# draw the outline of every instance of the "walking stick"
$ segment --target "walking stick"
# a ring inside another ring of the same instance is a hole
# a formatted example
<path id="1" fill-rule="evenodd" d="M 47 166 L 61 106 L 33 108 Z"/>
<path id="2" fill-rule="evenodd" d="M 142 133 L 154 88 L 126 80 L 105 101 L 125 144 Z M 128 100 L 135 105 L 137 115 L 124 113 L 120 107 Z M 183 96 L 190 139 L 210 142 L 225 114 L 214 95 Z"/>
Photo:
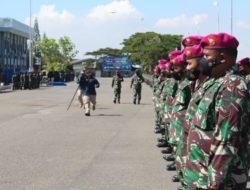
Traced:
<path id="1" fill-rule="evenodd" d="M 79 86 L 78 86 L 73 96 L 67 109 L 67 111 L 68 111 L 72 103 L 77 92 L 79 88 Z"/>

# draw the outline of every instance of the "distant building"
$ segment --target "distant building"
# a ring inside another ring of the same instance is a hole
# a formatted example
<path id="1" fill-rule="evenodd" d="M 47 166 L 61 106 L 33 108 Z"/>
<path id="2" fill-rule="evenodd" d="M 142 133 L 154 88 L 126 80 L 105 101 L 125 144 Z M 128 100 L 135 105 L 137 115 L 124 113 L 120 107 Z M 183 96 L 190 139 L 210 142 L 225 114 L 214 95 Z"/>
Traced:
<path id="1" fill-rule="evenodd" d="M 71 65 L 73 65 L 73 70 L 75 71 L 79 71 L 83 69 L 84 59 L 75 59 L 71 61 Z"/>
<path id="2" fill-rule="evenodd" d="M 0 82 L 9 83 L 11 82 L 11 80 L 13 72 L 23 72 L 27 71 L 28 67 L 28 60 L 29 58 L 27 49 L 28 49 L 27 45 L 27 41 L 29 38 L 29 34 L 30 28 L 29 26 L 22 23 L 11 18 L 0 18 Z"/>
<path id="3" fill-rule="evenodd" d="M 121 71 L 122 75 L 125 77 L 131 76 L 132 72 L 131 73 L 132 67 L 132 63 L 128 56 L 105 56 L 100 60 L 101 64 L 101 76 L 104 77 L 112 77 L 115 73 L 117 70 Z"/>

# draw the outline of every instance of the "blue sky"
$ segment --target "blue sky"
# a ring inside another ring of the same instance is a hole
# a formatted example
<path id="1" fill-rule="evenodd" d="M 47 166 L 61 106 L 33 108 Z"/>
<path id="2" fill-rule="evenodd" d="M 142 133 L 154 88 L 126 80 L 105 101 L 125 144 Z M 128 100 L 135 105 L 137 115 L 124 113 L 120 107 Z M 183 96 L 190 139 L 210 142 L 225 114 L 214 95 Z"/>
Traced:
<path id="1" fill-rule="evenodd" d="M 84 53 L 106 47 L 121 48 L 120 44 L 123 40 L 136 32 L 141 32 L 152 31 L 165 34 L 181 34 L 185 36 L 190 35 L 205 35 L 218 32 L 218 14 L 219 16 L 219 31 L 224 32 L 231 33 L 231 0 L 130 0 L 44 0 L 9 0 L 0 5 L 0 17 L 8 17 L 13 18 L 24 23 L 29 24 L 30 7 L 30 1 L 32 2 L 32 18 L 37 17 L 38 19 L 41 35 L 45 32 L 48 37 L 57 39 L 63 36 L 69 36 L 79 51 L 77 58 L 84 58 Z M 250 55 L 250 40 L 249 36 L 250 30 L 250 16 L 249 12 L 250 4 L 250 0 L 232 0 L 233 4 L 233 33 L 240 42 L 239 51 L 239 59 Z"/>

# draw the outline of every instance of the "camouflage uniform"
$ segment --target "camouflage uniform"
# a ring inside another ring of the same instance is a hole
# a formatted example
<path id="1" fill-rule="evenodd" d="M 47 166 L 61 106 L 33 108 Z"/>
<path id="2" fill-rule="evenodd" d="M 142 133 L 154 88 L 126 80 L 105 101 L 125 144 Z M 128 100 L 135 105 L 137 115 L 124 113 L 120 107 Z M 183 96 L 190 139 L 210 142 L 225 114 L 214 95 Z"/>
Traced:
<path id="1" fill-rule="evenodd" d="M 162 91 L 163 80 L 161 75 L 159 76 L 158 77 L 154 79 L 153 90 L 153 98 L 155 109 L 157 123 L 160 125 L 161 122 L 160 117 L 160 95 Z"/>
<path id="2" fill-rule="evenodd" d="M 165 97 L 165 93 L 163 92 L 166 87 L 167 78 L 163 77 L 162 76 L 162 81 L 159 86 L 158 93 L 158 116 L 160 123 L 160 128 L 165 129 L 165 124 L 163 123 L 164 113 L 164 107 L 166 99 Z"/>
<path id="3" fill-rule="evenodd" d="M 173 145 L 177 145 L 176 150 L 176 169 L 178 173 L 179 178 L 183 177 L 180 173 L 183 161 L 182 162 L 183 148 L 182 150 L 183 145 L 183 141 L 187 139 L 183 139 L 183 126 L 187 124 L 186 123 L 185 116 L 188 105 L 191 98 L 191 94 L 192 92 L 191 87 L 191 83 L 188 79 L 184 79 L 179 83 L 175 98 L 173 102 L 171 117 L 169 128 L 169 142 Z"/>
<path id="4" fill-rule="evenodd" d="M 153 96 L 155 96 L 156 91 L 158 87 L 158 77 L 157 76 L 153 76 L 152 79 L 152 84 Z"/>
<path id="5" fill-rule="evenodd" d="M 248 141 L 247 137 L 249 124 L 248 121 L 249 114 L 247 109 L 249 102 L 246 85 L 240 76 L 229 73 L 225 76 L 217 79 L 211 78 L 205 82 L 196 97 L 192 98 L 192 104 L 196 104 L 197 108 L 197 111 L 193 110 L 195 114 L 190 127 L 187 143 L 188 158 L 187 158 L 184 181 L 193 189 L 223 189 L 238 190 L 245 189 L 248 175 L 248 150 L 246 145 Z"/>
<path id="6" fill-rule="evenodd" d="M 179 83 L 178 87 L 175 98 L 174 97 L 172 109 L 170 117 L 169 134 L 169 142 L 172 144 L 176 145 L 180 138 L 182 134 L 182 127 L 185 122 L 185 115 L 187 107 L 191 98 L 191 94 L 190 81 L 186 80 L 188 79 L 184 79 Z"/>
<path id="7" fill-rule="evenodd" d="M 138 104 L 140 104 L 141 96 L 142 84 L 144 81 L 144 80 L 143 76 L 135 74 L 132 78 L 130 87 L 132 88 L 133 86 L 133 103 L 136 104 L 136 99 L 138 100 Z"/>
<path id="8" fill-rule="evenodd" d="M 113 101 L 115 104 L 117 100 L 119 104 L 120 103 L 121 91 L 121 82 L 123 82 L 123 77 L 119 75 L 115 75 L 117 76 L 114 76 L 112 82 L 112 86 L 114 89 L 114 99 Z"/>
<path id="9" fill-rule="evenodd" d="M 245 78 L 247 85 L 248 90 L 250 93 L 250 74 L 248 74 Z"/>
<path id="10" fill-rule="evenodd" d="M 26 73 L 25 72 L 24 79 L 24 89 L 29 89 L 29 75 Z"/>
<path id="11" fill-rule="evenodd" d="M 12 76 L 12 81 L 13 83 L 12 90 L 16 90 L 17 88 L 17 75 L 14 73 Z"/>
<path id="12" fill-rule="evenodd" d="M 187 176 L 185 175 L 189 172 L 186 171 L 186 167 L 187 153 L 187 141 L 190 128 L 191 122 L 193 119 L 198 107 L 196 103 L 196 100 L 201 98 L 202 94 L 203 96 L 203 91 L 202 86 L 204 85 L 205 87 L 206 83 L 206 80 L 208 79 L 206 79 L 201 83 L 200 84 L 198 80 L 196 80 L 194 85 L 195 85 L 194 89 L 195 89 L 193 93 L 187 109 L 185 117 L 186 121 L 184 126 L 183 124 L 183 143 L 181 148 L 180 146 L 182 153 L 181 157 L 182 164 L 181 168 L 182 180 L 181 178 L 182 184 L 186 190 L 189 189 L 191 189 L 186 181 Z"/>
<path id="13" fill-rule="evenodd" d="M 160 75 L 158 78 L 156 90 L 155 92 L 156 102 L 157 105 L 156 106 L 158 109 L 159 111 L 160 106 L 160 102 L 159 104 L 160 100 L 160 97 L 163 89 L 164 81 L 163 76 Z"/>
<path id="14" fill-rule="evenodd" d="M 165 140 L 167 141 L 169 140 L 168 133 L 168 128 L 170 121 L 170 115 L 172 108 L 173 100 L 175 97 L 177 89 L 178 83 L 177 85 L 177 80 L 176 80 L 173 78 L 167 78 L 165 82 L 165 83 L 162 94 L 162 98 L 164 102 L 164 111 L 163 120 L 165 124 Z"/>

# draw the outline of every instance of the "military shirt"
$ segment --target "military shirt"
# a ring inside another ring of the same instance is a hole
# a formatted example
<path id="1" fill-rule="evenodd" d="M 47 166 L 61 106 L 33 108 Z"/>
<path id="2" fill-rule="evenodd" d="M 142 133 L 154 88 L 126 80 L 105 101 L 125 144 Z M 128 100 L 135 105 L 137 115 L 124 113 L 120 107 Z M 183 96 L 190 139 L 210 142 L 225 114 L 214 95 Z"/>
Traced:
<path id="1" fill-rule="evenodd" d="M 248 119 L 249 115 L 248 110 L 249 99 L 248 98 L 246 85 L 242 78 L 229 72 L 226 76 L 217 79 L 211 78 L 205 83 L 199 97 L 195 100 L 197 105 L 197 110 L 192 121 L 187 142 L 188 159 L 186 165 L 186 178 L 185 180 L 191 188 L 216 189 L 240 189 L 246 185 L 248 173 L 248 149 L 246 145 L 248 142 L 248 130 L 249 126 Z"/>
<path id="2" fill-rule="evenodd" d="M 135 74 L 132 78 L 131 83 L 131 87 L 132 85 L 134 89 L 136 89 L 141 88 L 141 84 L 145 81 L 144 80 L 143 76 L 139 76 Z"/>
<path id="3" fill-rule="evenodd" d="M 121 82 L 123 82 L 124 81 L 122 76 L 114 76 L 112 82 L 112 87 L 114 87 L 116 89 L 120 89 L 121 87 Z"/>
<path id="4" fill-rule="evenodd" d="M 178 85 L 178 81 L 173 78 L 167 78 L 165 83 L 166 83 L 163 90 L 162 95 L 164 102 L 165 100 L 164 109 L 164 119 L 166 123 L 169 123 L 170 119 L 171 112 L 174 98 L 175 98 L 176 93 Z"/>
<path id="5" fill-rule="evenodd" d="M 247 86 L 249 92 L 250 94 L 250 74 L 248 74 L 245 78 Z"/>
<path id="6" fill-rule="evenodd" d="M 197 100 L 200 100 L 204 93 L 204 88 L 206 88 L 208 78 L 206 78 L 201 84 L 197 79 L 195 82 L 195 86 L 194 91 L 190 100 L 186 113 L 185 117 L 186 121 L 186 125 L 182 127 L 184 127 L 184 132 L 187 133 L 189 132 L 190 125 L 192 120 L 193 119 L 195 114 L 197 110 Z"/>
<path id="7" fill-rule="evenodd" d="M 158 83 L 157 81 L 158 81 L 156 76 L 153 76 L 152 79 L 152 85 L 153 95 L 155 95 L 156 89 L 157 91 Z"/>
<path id="8" fill-rule="evenodd" d="M 189 80 L 185 78 L 184 80 L 179 83 L 175 98 L 173 101 L 173 103 L 171 115 L 171 119 L 169 129 L 169 142 L 173 144 L 176 144 L 182 134 L 182 128 L 185 122 L 185 116 L 186 110 L 188 106 L 189 102 L 191 98 L 191 84 Z"/>

